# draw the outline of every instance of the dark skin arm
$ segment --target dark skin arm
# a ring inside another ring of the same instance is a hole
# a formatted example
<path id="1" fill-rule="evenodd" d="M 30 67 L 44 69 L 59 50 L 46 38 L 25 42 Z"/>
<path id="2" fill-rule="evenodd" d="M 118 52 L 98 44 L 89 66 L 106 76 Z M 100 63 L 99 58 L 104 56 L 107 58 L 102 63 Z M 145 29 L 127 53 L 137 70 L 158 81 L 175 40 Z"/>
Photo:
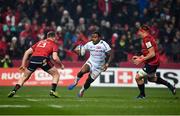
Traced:
<path id="1" fill-rule="evenodd" d="M 113 58 L 113 54 L 111 49 L 110 52 L 109 50 L 106 54 L 106 62 L 103 67 L 103 71 L 106 71 Z"/>

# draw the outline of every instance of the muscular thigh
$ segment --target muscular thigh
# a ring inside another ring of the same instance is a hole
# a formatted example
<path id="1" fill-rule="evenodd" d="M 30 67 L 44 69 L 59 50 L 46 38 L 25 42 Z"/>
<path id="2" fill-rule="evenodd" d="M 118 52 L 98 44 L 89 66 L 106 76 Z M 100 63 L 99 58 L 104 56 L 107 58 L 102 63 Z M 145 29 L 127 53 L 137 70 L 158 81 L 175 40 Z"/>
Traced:
<path id="1" fill-rule="evenodd" d="M 51 62 L 50 59 L 44 59 L 41 66 L 42 69 L 47 72 L 49 70 L 54 66 Z"/>
<path id="2" fill-rule="evenodd" d="M 153 65 L 145 64 L 144 68 L 142 69 L 150 76 L 155 74 L 157 69 L 159 65 Z"/>
<path id="3" fill-rule="evenodd" d="M 93 68 L 93 69 L 90 73 L 91 78 L 95 80 L 100 74 L 101 74 L 102 70 L 97 68 Z"/>
<path id="4" fill-rule="evenodd" d="M 51 68 L 50 69 L 45 72 L 47 72 L 51 75 L 53 76 L 54 75 L 58 75 L 59 73 L 57 69 L 58 68 L 53 67 Z"/>
<path id="5" fill-rule="evenodd" d="M 24 74 L 25 79 L 26 77 L 30 77 L 30 75 L 34 72 L 29 70 L 30 69 L 25 69 Z"/>
<path id="6" fill-rule="evenodd" d="M 102 66 L 101 65 L 93 64 L 92 62 L 90 69 L 90 74 L 91 78 L 95 80 L 101 73 L 103 70 L 102 71 Z"/>
<path id="7" fill-rule="evenodd" d="M 156 71 L 159 65 L 150 65 L 146 64 L 143 69 L 147 74 L 147 77 L 148 81 L 152 82 L 156 81 L 157 77 L 156 75 Z"/>
<path id="8" fill-rule="evenodd" d="M 34 56 L 30 58 L 30 61 L 28 66 L 27 69 L 31 71 L 35 71 L 37 68 L 41 68 L 45 71 L 47 71 L 53 67 L 53 66 L 49 59 L 45 57 L 38 56 Z"/>

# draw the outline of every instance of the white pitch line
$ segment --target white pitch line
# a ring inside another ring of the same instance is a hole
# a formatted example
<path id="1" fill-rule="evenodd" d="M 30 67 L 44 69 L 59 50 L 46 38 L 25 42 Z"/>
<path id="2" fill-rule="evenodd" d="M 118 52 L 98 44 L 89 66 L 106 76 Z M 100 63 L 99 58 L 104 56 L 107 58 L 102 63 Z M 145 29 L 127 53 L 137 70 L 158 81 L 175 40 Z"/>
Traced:
<path id="1" fill-rule="evenodd" d="M 142 106 L 135 106 L 132 108 L 138 109 L 142 109 L 144 107 Z"/>
<path id="2" fill-rule="evenodd" d="M 29 105 L 0 105 L 0 108 L 28 108 L 32 106 Z"/>
<path id="3" fill-rule="evenodd" d="M 40 101 L 42 100 L 34 99 L 27 98 L 26 100 L 29 101 L 35 102 Z"/>
<path id="4" fill-rule="evenodd" d="M 64 107 L 72 108 L 73 107 L 82 107 L 82 106 L 77 104 L 75 105 L 65 105 Z"/>
<path id="5" fill-rule="evenodd" d="M 59 105 L 52 104 L 47 106 L 50 106 L 48 107 L 57 108 L 63 108 L 63 106 Z"/>

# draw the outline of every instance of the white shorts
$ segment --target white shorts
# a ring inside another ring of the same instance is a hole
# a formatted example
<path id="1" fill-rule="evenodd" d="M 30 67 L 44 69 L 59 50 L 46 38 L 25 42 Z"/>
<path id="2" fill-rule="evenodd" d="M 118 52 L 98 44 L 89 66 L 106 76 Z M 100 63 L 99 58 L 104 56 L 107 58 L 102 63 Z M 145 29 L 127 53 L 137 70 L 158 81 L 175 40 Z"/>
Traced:
<path id="1" fill-rule="evenodd" d="M 85 64 L 89 65 L 90 69 L 90 74 L 91 78 L 95 80 L 101 73 L 102 71 L 103 73 L 102 66 L 103 65 L 98 65 L 93 63 L 88 60 L 88 62 L 87 60 Z"/>

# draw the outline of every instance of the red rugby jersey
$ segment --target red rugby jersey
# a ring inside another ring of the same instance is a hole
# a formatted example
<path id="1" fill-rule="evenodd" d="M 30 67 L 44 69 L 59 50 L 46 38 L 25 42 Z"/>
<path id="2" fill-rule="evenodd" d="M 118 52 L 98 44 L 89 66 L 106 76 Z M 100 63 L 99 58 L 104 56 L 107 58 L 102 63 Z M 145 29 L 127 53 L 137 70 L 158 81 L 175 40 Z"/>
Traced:
<path id="1" fill-rule="evenodd" d="M 156 43 L 155 38 L 151 35 L 149 35 L 145 37 L 142 39 L 142 50 L 141 51 L 145 57 L 147 55 L 149 51 L 147 50 L 152 47 L 153 47 L 155 51 L 155 56 L 145 61 L 145 63 L 149 64 L 150 65 L 159 65 L 160 62 L 159 57 L 158 47 Z"/>
<path id="2" fill-rule="evenodd" d="M 44 40 L 42 40 L 38 42 L 31 47 L 33 49 L 33 53 L 32 56 L 39 56 L 48 57 L 54 52 L 58 52 L 58 47 L 56 43 L 52 40 L 48 39 Z"/>

